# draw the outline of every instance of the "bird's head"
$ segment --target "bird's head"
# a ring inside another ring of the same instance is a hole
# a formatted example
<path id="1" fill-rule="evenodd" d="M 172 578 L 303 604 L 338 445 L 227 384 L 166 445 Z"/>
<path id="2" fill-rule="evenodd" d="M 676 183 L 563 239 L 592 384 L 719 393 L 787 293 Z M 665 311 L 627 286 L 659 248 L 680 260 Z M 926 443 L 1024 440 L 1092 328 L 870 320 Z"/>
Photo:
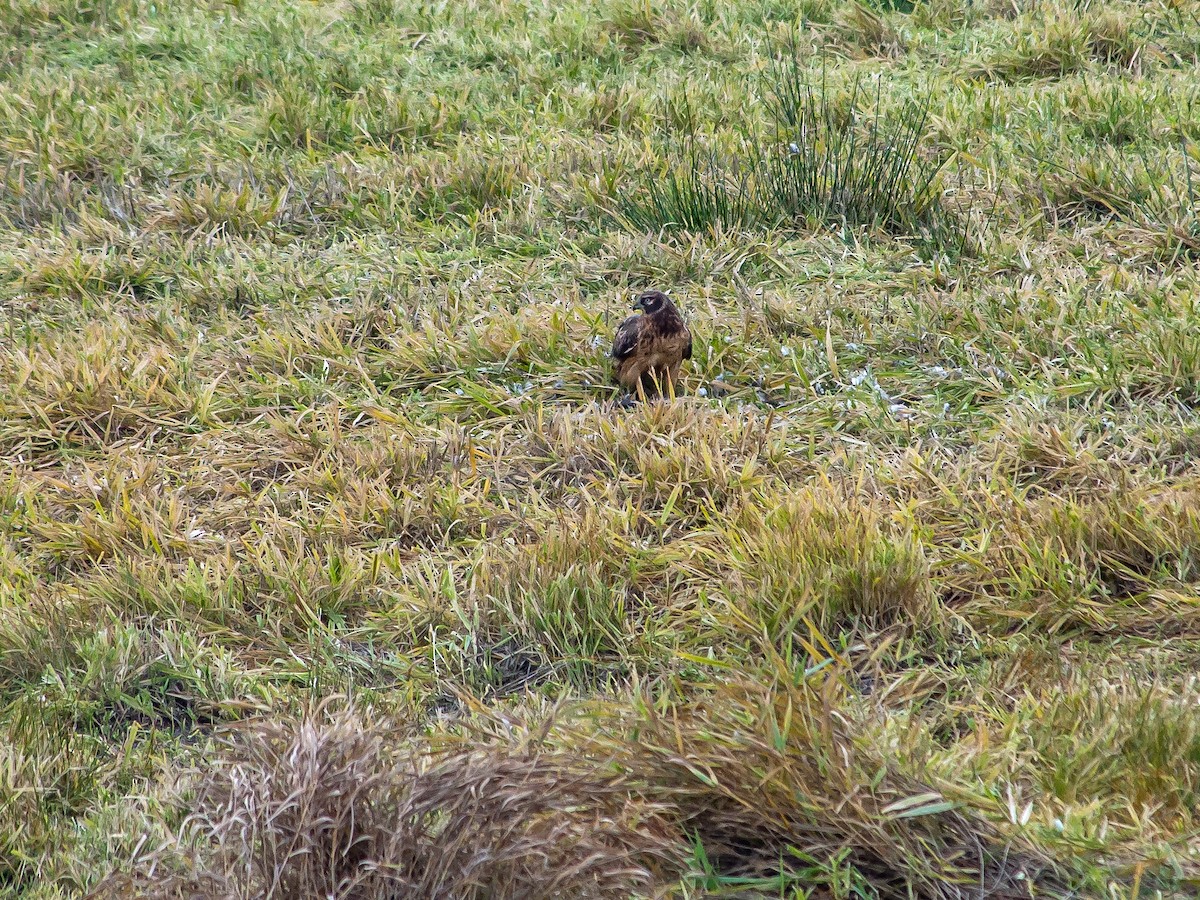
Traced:
<path id="1" fill-rule="evenodd" d="M 641 310 L 646 314 L 653 314 L 666 307 L 670 306 L 671 302 L 665 294 L 659 291 L 652 290 L 641 293 L 637 298 L 633 308 Z"/>

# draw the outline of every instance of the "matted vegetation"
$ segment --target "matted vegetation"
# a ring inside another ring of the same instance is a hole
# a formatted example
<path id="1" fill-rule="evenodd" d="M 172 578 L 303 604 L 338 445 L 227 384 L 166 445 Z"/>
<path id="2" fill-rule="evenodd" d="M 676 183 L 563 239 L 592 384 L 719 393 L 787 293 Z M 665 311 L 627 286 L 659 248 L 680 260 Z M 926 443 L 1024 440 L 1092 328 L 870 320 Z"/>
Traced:
<path id="1" fill-rule="evenodd" d="M 549 2 L 0 0 L 0 821 L 0 897 L 756 897 L 760 898 L 1189 897 L 1199 892 L 1200 711 L 1193 674 L 1200 659 L 1200 357 L 1195 90 L 1200 2 L 1038 0 Z M 687 315 L 696 343 L 677 400 L 621 407 L 608 382 L 607 347 L 636 290 L 667 288 Z"/>

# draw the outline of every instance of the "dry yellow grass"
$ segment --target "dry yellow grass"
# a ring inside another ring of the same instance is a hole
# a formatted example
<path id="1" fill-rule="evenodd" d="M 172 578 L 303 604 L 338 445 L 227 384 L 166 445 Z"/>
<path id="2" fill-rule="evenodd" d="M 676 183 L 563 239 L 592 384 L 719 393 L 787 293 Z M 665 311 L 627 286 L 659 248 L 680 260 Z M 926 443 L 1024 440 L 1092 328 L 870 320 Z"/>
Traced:
<path id="1" fill-rule="evenodd" d="M 1200 47 L 1200 7 L 1193 0 L 960 2 L 589 2 L 569 8 L 534 0 L 294 2 L 0 0 L 0 897 L 65 898 L 101 891 L 220 896 L 422 896 L 1093 897 L 1188 897 L 1196 892 L 1200 531 L 1197 161 L 1193 73 Z M 621 408 L 609 383 L 607 347 L 633 292 L 668 287 L 686 312 L 696 345 L 676 400 Z"/>

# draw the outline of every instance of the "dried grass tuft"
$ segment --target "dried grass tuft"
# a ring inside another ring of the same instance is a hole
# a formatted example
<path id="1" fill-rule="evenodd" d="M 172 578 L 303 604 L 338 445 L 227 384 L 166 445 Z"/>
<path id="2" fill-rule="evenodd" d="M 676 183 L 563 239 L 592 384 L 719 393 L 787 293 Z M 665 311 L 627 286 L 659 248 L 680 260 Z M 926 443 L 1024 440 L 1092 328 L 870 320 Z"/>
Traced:
<path id="1" fill-rule="evenodd" d="M 861 737 L 859 726 L 843 713 L 838 678 L 811 678 L 798 686 L 784 672 L 776 684 L 737 679 L 702 697 L 663 708 L 644 694 L 637 708 L 610 708 L 607 719 L 586 718 L 572 737 L 586 753 L 610 757 L 644 797 L 670 807 L 673 819 L 701 846 L 711 866 L 727 881 L 759 878 L 818 861 L 843 861 L 859 872 L 879 897 L 956 899 L 969 897 L 1014 898 L 1060 896 L 1061 874 L 1048 858 L 1005 838 L 977 814 L 948 800 L 932 785 L 904 772 Z"/>
<path id="2" fill-rule="evenodd" d="M 424 756 L 405 755 L 399 748 L 400 735 L 348 712 L 294 722 L 266 722 L 247 729 L 229 742 L 209 774 L 200 778 L 195 811 L 184 823 L 179 847 L 189 847 L 188 862 L 164 876 L 165 856 L 143 862 L 135 874 L 111 877 L 94 896 L 284 898 L 537 898 L 565 897 L 622 898 L 653 887 L 660 870 L 678 867 L 679 836 L 643 804 L 635 804 L 621 779 L 600 776 L 567 757 L 471 748 Z"/>

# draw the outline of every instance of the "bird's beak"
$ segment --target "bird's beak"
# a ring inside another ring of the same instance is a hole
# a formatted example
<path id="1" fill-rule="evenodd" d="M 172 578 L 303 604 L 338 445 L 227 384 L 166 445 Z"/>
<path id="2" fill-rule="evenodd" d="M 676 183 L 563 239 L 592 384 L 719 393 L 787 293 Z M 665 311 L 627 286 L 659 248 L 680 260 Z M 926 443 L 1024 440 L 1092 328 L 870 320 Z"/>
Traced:
<path id="1" fill-rule="evenodd" d="M 643 302 L 639 299 L 635 301 L 635 302 L 631 308 L 635 310 L 639 310 L 643 309 Z"/>

